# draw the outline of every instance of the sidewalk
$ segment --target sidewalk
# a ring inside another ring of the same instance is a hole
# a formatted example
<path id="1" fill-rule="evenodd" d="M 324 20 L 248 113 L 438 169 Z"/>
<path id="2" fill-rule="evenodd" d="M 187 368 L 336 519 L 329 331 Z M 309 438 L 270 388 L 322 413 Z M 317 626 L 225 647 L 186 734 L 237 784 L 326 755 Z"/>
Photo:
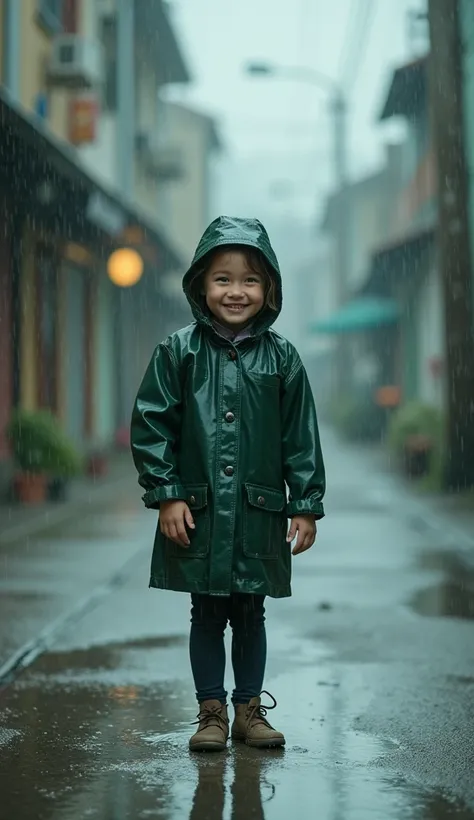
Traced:
<path id="1" fill-rule="evenodd" d="M 474 489 L 460 494 L 439 493 L 423 491 L 401 473 L 393 457 L 384 445 L 376 444 L 362 444 L 342 442 L 331 428 L 324 428 L 324 437 L 331 442 L 335 442 L 337 446 L 346 448 L 359 458 L 364 465 L 362 472 L 369 470 L 383 475 L 396 490 L 397 494 L 405 497 L 406 503 L 417 517 L 424 520 L 426 526 L 436 531 L 441 527 L 449 531 L 454 541 L 458 540 L 460 549 L 470 551 L 474 561 Z"/>
<path id="2" fill-rule="evenodd" d="M 122 583 L 142 550 L 150 551 L 157 517 L 144 512 L 134 468 L 129 453 L 113 457 L 108 475 L 100 479 L 85 478 L 72 483 L 69 501 L 28 508 L 18 505 L 0 507 L 1 520 L 0 539 L 0 681 L 12 667 L 42 651 L 67 622 L 76 620 L 112 589 Z M 144 589 L 149 580 L 144 577 Z"/>
<path id="3" fill-rule="evenodd" d="M 8 679 L 10 672 L 35 657 L 51 644 L 67 623 L 74 623 L 86 612 L 94 608 L 99 600 L 124 582 L 137 561 L 143 562 L 145 552 L 151 553 L 156 515 L 145 513 L 141 500 L 135 472 L 129 458 L 115 458 L 108 476 L 96 481 L 79 481 L 72 487 L 70 501 L 60 504 L 49 504 L 39 510 L 12 509 L 5 527 L 3 517 L 0 541 L 0 684 Z M 145 573 L 143 585 L 145 592 L 149 580 Z"/>
<path id="4" fill-rule="evenodd" d="M 81 507 L 88 507 L 100 503 L 102 499 L 110 496 L 124 483 L 135 477 L 135 473 L 130 452 L 117 452 L 110 457 L 109 470 L 106 476 L 95 478 L 88 476 L 83 476 L 71 482 L 67 500 L 60 502 L 49 502 L 39 505 L 26 505 L 6 502 L 0 503 L 0 547 L 7 542 L 25 537 L 25 536 L 75 516 Z"/>

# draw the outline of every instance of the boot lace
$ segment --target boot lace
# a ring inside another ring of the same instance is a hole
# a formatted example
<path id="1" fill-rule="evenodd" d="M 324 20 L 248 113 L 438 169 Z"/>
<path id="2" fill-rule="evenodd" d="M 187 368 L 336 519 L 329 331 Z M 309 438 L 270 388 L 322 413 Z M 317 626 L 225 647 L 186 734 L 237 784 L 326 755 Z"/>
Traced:
<path id="1" fill-rule="evenodd" d="M 266 690 L 262 690 L 261 695 L 267 695 L 273 701 L 273 705 L 264 705 L 262 704 L 249 707 L 247 713 L 247 719 L 250 725 L 254 725 L 261 722 L 269 728 L 273 728 L 266 718 L 268 711 L 275 709 L 277 706 L 277 700 Z"/>
<path id="2" fill-rule="evenodd" d="M 227 727 L 227 722 L 225 717 L 223 714 L 223 710 L 221 706 L 215 705 L 201 709 L 196 720 L 191 725 L 199 724 L 199 732 L 211 726 L 215 726 L 225 730 Z"/>

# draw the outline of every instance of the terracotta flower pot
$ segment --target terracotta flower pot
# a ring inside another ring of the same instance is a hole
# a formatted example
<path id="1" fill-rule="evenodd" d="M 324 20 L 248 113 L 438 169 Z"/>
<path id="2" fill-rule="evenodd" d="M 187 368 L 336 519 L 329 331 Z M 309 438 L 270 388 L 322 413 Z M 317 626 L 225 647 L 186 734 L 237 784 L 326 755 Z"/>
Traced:
<path id="1" fill-rule="evenodd" d="M 31 473 L 26 472 L 17 474 L 15 478 L 15 493 L 17 500 L 24 504 L 43 504 L 46 499 L 48 482 L 45 474 L 39 473 Z"/>

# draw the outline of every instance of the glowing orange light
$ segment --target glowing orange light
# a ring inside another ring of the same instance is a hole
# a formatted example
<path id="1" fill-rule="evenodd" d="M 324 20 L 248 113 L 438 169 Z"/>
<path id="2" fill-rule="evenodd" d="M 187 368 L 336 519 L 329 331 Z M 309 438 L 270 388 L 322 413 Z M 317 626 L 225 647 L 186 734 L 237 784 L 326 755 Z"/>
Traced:
<path id="1" fill-rule="evenodd" d="M 375 397 L 376 404 L 380 407 L 390 408 L 391 407 L 396 407 L 400 404 L 401 398 L 401 391 L 399 386 L 393 385 L 381 386 L 376 392 Z"/>
<path id="2" fill-rule="evenodd" d="M 110 255 L 108 262 L 107 269 L 110 280 L 118 287 L 130 287 L 136 284 L 142 278 L 144 264 L 142 258 L 138 252 L 130 248 L 120 248 Z"/>

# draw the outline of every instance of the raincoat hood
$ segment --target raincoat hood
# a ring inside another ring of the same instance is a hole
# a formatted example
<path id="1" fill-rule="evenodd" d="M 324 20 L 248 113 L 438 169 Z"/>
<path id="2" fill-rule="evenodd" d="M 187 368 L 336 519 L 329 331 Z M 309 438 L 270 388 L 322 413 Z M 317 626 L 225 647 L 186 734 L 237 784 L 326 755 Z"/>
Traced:
<path id="1" fill-rule="evenodd" d="M 205 272 L 209 256 L 212 252 L 225 246 L 243 246 L 256 249 L 262 254 L 269 274 L 274 280 L 276 288 L 276 311 L 266 305 L 255 319 L 252 326 L 254 334 L 260 333 L 268 329 L 277 319 L 282 307 L 282 284 L 279 264 L 266 230 L 262 223 L 257 219 L 224 216 L 220 216 L 211 223 L 204 233 L 199 243 L 190 267 L 183 278 L 183 289 L 192 311 L 194 317 L 198 323 L 212 327 L 212 319 L 206 307 L 205 298 L 193 291 L 192 285 L 198 275 Z"/>

